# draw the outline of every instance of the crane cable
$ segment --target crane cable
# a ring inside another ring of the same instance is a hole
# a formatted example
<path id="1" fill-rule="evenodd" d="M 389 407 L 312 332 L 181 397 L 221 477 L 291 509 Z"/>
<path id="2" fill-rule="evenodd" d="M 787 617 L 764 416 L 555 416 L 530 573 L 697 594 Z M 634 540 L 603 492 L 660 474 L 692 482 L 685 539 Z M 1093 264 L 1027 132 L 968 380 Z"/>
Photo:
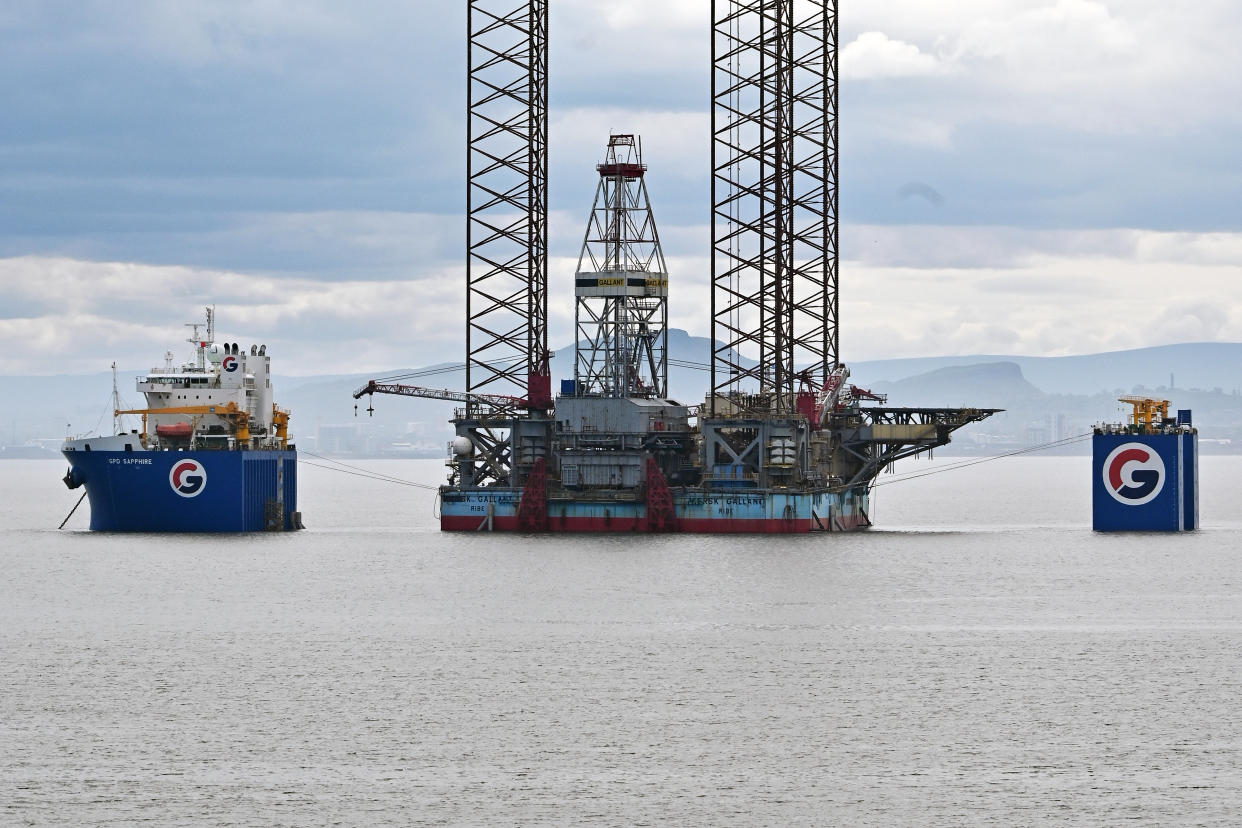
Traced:
<path id="1" fill-rule="evenodd" d="M 414 379 L 448 373 L 464 372 L 467 366 L 465 362 L 460 362 L 420 369 L 409 372 L 388 375 L 374 378 L 376 382 L 393 382 L 406 379 Z M 523 360 L 487 361 L 477 363 L 504 373 L 511 371 L 523 363 Z"/>
<path id="2" fill-rule="evenodd" d="M 434 491 L 438 491 L 441 486 L 411 481 L 362 468 L 303 450 L 299 450 L 299 454 L 305 454 L 335 464 L 335 466 L 309 462 L 299 458 L 298 462 L 306 465 L 370 479 L 382 482 L 386 482 Z"/>
<path id="3" fill-rule="evenodd" d="M 913 472 L 897 476 L 889 480 L 873 483 L 872 488 L 893 484 L 989 462 L 1030 453 L 1042 451 L 1080 443 L 1093 436 L 1093 432 L 1085 433 L 1023 448 L 997 455 L 956 462 L 940 468 L 918 472 Z"/>

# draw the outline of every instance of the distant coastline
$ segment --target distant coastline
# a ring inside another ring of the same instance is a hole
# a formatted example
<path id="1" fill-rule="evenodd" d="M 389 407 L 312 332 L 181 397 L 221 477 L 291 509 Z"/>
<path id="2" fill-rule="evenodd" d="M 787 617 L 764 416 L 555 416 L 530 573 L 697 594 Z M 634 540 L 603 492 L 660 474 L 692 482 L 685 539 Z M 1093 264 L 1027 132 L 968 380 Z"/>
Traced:
<path id="1" fill-rule="evenodd" d="M 1175 408 L 1193 409 L 1203 454 L 1242 454 L 1242 343 L 1185 343 L 1095 354 L 1051 357 L 988 355 L 935 356 L 850 362 L 851 382 L 889 396 L 889 405 L 909 404 L 1003 408 L 1005 413 L 963 430 L 939 454 L 986 456 L 1059 440 L 1089 431 L 1096 422 L 1118 422 L 1124 414 L 1116 400 L 1119 394 L 1142 393 L 1169 399 Z M 389 369 L 366 374 L 273 377 L 280 398 L 295 412 L 290 432 L 301 449 L 344 458 L 443 458 L 451 431 L 452 403 L 417 399 L 390 399 L 357 405 L 350 392 L 374 376 L 426 373 L 416 384 L 456 389 L 464 385 L 464 372 L 458 364 L 442 363 L 425 367 Z M 0 443 L 15 451 L 0 450 L 0 458 L 54 456 L 64 433 L 89 434 L 110 421 L 111 372 L 86 375 L 0 377 L 6 392 L 0 406 Z M 707 339 L 672 329 L 669 336 L 670 395 L 685 403 L 701 402 L 708 382 L 706 359 L 711 347 Z M 559 348 L 552 364 L 553 378 L 573 377 L 572 347 Z M 133 394 L 132 381 L 141 370 L 120 371 L 122 397 Z"/>

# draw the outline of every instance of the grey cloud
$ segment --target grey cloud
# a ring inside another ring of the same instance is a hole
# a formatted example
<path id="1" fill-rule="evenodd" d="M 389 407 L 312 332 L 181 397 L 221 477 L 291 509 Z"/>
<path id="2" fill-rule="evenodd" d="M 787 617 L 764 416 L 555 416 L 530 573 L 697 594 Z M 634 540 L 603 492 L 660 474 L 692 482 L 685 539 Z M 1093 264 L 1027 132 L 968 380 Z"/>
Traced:
<path id="1" fill-rule="evenodd" d="M 999 277 L 983 279 L 976 283 L 977 290 L 987 293 L 1016 295 L 1014 296 L 1049 295 L 1075 296 L 1081 298 L 1107 296 L 1110 291 L 1100 281 L 1098 277 L 1087 275 L 1078 276 L 1044 275 L 1024 273 L 1011 277 Z"/>
<path id="2" fill-rule="evenodd" d="M 377 0 L 354 7 L 320 0 L 289 3 L 135 0 L 122 6 L 97 0 L 49 0 L 8 6 L 0 35 L 0 96 L 7 104 L 0 126 L 0 255 L 45 254 L 316 275 L 321 279 L 400 278 L 461 258 L 464 193 L 464 7 L 458 0 Z M 1062 228 L 1120 227 L 1231 231 L 1242 226 L 1235 195 L 1242 186 L 1242 123 L 1216 100 L 1212 122 L 1162 122 L 1158 128 L 1131 129 L 1132 100 L 1143 100 L 1138 82 L 1115 84 L 1117 128 L 1085 128 L 1064 111 L 1045 117 L 1040 105 L 1057 87 L 1006 88 L 966 54 L 951 73 L 842 84 L 841 216 L 853 224 L 901 226 L 929 222 L 928 191 L 894 199 L 903 184 L 935 181 L 935 191 L 951 195 L 932 214 L 938 224 Z M 552 134 L 551 191 L 555 255 L 574 256 L 594 187 L 591 163 L 610 128 L 666 129 L 668 139 L 649 143 L 657 218 L 675 252 L 705 255 L 705 235 L 675 234 L 676 226 L 699 227 L 708 214 L 708 144 L 704 126 L 708 92 L 706 11 L 699 2 L 583 3 L 553 3 L 552 116 L 582 110 L 589 120 Z M 873 29 L 936 53 L 935 41 L 986 16 L 1012 23 L 1029 3 L 1002 2 L 946 12 L 904 2 L 847 13 L 842 42 Z M 1004 253 L 939 245 L 926 254 L 910 248 L 905 257 L 983 264 Z M 1202 33 L 1213 42 L 1238 31 L 1238 13 L 1207 3 L 1186 14 L 1199 26 L 1217 13 L 1220 31 Z M 1231 76 L 1228 51 L 1209 51 L 1186 62 L 1195 79 L 1214 65 L 1222 79 Z M 1110 8 L 1142 38 L 1154 3 Z M 686 116 L 681 143 L 672 140 L 673 120 L 641 122 L 639 112 Z M 412 219 L 363 233 L 358 228 L 380 214 L 407 214 Z M 1064 107 L 1096 106 L 1098 98 L 1062 95 Z M 1210 92 L 1228 88 L 1221 79 L 1200 85 Z M 1180 51 L 1192 36 L 1184 32 L 1171 40 Z M 419 216 L 443 215 L 431 230 Z M 1208 94 L 1188 84 L 1187 97 Z"/>
<path id="3" fill-rule="evenodd" d="M 848 223 L 841 228 L 842 254 L 845 259 L 872 266 L 906 268 L 915 270 L 941 268 L 970 270 L 1018 268 L 1039 257 L 1094 256 L 1109 258 L 1127 258 L 1135 255 L 1138 238 L 1132 230 L 1086 231 L 1060 230 L 1028 230 L 1004 226 L 970 226 L 948 227 L 929 224 L 895 225 Z"/>
<path id="4" fill-rule="evenodd" d="M 943 206 L 946 200 L 944 196 L 934 188 L 924 182 L 911 181 L 901 185 L 896 192 L 902 198 L 918 197 L 937 207 Z"/>

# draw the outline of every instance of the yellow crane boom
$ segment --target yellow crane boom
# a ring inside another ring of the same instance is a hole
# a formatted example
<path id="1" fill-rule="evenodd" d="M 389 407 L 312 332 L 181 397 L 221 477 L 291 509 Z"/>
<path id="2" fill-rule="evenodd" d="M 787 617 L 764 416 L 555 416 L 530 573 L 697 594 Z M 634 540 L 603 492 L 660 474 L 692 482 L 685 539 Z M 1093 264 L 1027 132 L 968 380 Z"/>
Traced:
<path id="1" fill-rule="evenodd" d="M 249 417 L 246 411 L 240 408 L 233 401 L 225 404 L 185 406 L 122 410 L 114 410 L 114 416 L 129 414 L 142 416 L 142 430 L 141 439 L 144 446 L 147 442 L 147 417 L 151 414 L 182 414 L 196 416 L 209 414 L 232 420 L 236 429 L 236 439 L 243 442 L 248 442 L 250 438 Z M 288 425 L 290 413 L 273 405 L 273 424 L 282 449 L 288 447 Z"/>
<path id="2" fill-rule="evenodd" d="M 145 447 L 148 438 L 147 427 L 147 419 L 149 414 L 170 414 L 201 415 L 210 414 L 233 420 L 237 432 L 236 440 L 249 442 L 249 418 L 247 412 L 237 407 L 234 402 L 219 405 L 171 406 L 173 407 L 120 410 L 113 412 L 116 416 L 129 414 L 142 416 L 142 427 L 141 440 Z"/>
<path id="3" fill-rule="evenodd" d="M 1126 395 L 1118 398 L 1120 402 L 1124 402 L 1133 406 L 1132 419 L 1132 425 L 1144 432 L 1153 432 L 1156 423 L 1163 423 L 1168 417 L 1170 401 L 1151 397 L 1134 395 Z"/>

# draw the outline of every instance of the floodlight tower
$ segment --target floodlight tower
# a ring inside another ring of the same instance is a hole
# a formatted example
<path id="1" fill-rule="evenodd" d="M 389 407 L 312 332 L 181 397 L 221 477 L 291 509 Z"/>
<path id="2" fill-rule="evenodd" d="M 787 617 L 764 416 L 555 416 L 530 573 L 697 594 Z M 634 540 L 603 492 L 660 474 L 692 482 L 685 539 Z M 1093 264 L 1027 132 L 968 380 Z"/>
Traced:
<path id="1" fill-rule="evenodd" d="M 712 324 L 713 354 L 709 411 L 715 412 L 718 400 L 746 392 L 768 398 L 774 413 L 790 412 L 799 383 L 804 379 L 822 387 L 838 362 L 838 130 L 837 111 L 838 25 L 835 0 L 712 0 Z"/>
<path id="2" fill-rule="evenodd" d="M 667 394 L 667 270 L 645 182 L 646 165 L 642 162 L 641 139 L 633 134 L 611 135 L 604 162 L 596 166 L 600 177 L 575 276 L 576 324 L 575 394 L 579 396 L 666 398 Z"/>

